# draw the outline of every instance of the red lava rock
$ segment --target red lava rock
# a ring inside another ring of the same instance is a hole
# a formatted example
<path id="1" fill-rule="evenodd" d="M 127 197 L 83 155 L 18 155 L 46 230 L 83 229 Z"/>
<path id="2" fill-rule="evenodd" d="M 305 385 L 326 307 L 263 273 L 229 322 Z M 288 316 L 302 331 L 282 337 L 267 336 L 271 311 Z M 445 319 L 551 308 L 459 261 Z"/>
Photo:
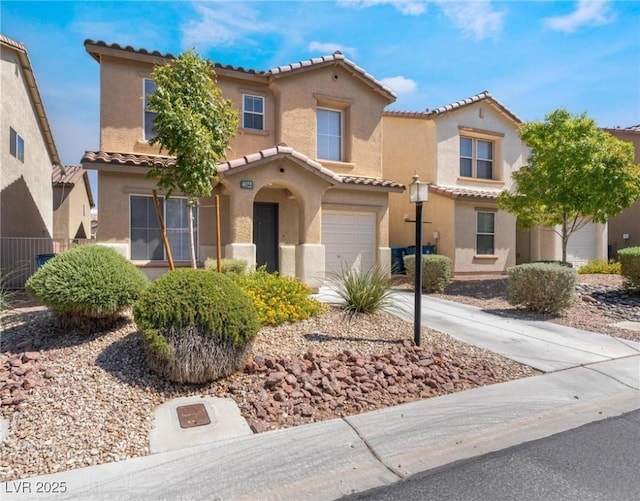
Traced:
<path id="1" fill-rule="evenodd" d="M 32 351 L 28 351 L 23 354 L 23 362 L 39 360 L 41 356 L 39 352 Z"/>
<path id="2" fill-rule="evenodd" d="M 62 352 L 64 356 L 68 356 L 72 354 L 73 354 L 73 349 L 69 347 L 67 347 L 63 349 Z"/>

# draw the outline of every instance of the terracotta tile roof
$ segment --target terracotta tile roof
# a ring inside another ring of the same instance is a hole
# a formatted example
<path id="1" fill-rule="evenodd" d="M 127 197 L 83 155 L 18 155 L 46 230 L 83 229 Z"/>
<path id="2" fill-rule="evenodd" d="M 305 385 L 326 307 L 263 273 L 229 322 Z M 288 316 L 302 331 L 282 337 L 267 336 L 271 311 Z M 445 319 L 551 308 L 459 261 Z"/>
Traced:
<path id="1" fill-rule="evenodd" d="M 617 126 L 619 127 L 607 128 L 603 128 L 603 130 L 610 132 L 619 132 L 637 134 L 635 133 L 640 133 L 640 124 L 624 128 Z"/>
<path id="2" fill-rule="evenodd" d="M 429 184 L 429 191 L 440 194 L 452 199 L 465 198 L 483 199 L 495 201 L 501 190 L 484 190 L 472 188 L 455 186 L 448 186 Z"/>
<path id="3" fill-rule="evenodd" d="M 394 101 L 397 97 L 395 92 L 351 61 L 345 57 L 340 51 L 336 51 L 331 55 L 314 58 L 270 69 L 268 73 L 273 76 L 285 74 L 308 68 L 314 66 L 339 63 L 345 65 L 359 77 L 386 96 L 389 100 Z"/>
<path id="4" fill-rule="evenodd" d="M 354 63 L 344 57 L 344 55 L 337 50 L 334 54 L 306 60 L 281 66 L 264 71 L 232 66 L 209 61 L 214 68 L 267 77 L 276 77 L 317 66 L 325 66 L 331 64 L 342 64 L 377 91 L 384 95 L 389 101 L 393 101 L 398 97 L 391 89 L 383 84 Z M 90 55 L 99 62 L 100 49 L 110 49 L 124 51 L 133 54 L 140 54 L 172 60 L 175 56 L 169 53 L 163 54 L 157 51 L 149 51 L 145 49 L 136 49 L 130 46 L 122 46 L 116 43 L 108 44 L 103 41 L 95 41 L 88 39 L 84 42 L 85 48 Z"/>
<path id="5" fill-rule="evenodd" d="M 113 153 L 102 151 L 93 152 L 87 150 L 82 158 L 82 163 L 97 163 L 139 167 L 148 167 L 150 163 L 158 163 L 170 165 L 175 163 L 175 158 L 170 157 L 132 154 Z"/>
<path id="6" fill-rule="evenodd" d="M 410 118 L 429 118 L 430 114 L 428 111 L 420 112 L 398 111 L 388 110 L 383 112 L 383 116 L 390 116 Z"/>
<path id="7" fill-rule="evenodd" d="M 10 38 L 4 35 L 0 34 L 0 46 L 8 48 L 15 51 L 18 57 L 24 76 L 26 85 L 34 106 L 34 111 L 48 151 L 52 165 L 60 165 L 61 163 L 54 139 L 46 114 L 43 101 L 39 92 L 35 77 L 25 45 Z"/>
<path id="8" fill-rule="evenodd" d="M 404 185 L 392 181 L 379 178 L 352 176 L 341 176 L 314 160 L 288 146 L 280 144 L 274 147 L 218 164 L 218 174 L 223 176 L 245 167 L 249 168 L 285 156 L 290 158 L 303 167 L 326 179 L 333 185 L 345 184 L 366 186 L 401 191 L 405 189 Z M 175 163 L 175 158 L 170 157 L 130 154 L 113 153 L 101 151 L 94 152 L 86 151 L 82 159 L 83 164 L 106 164 L 119 166 L 148 167 L 151 162 L 170 165 Z"/>
<path id="9" fill-rule="evenodd" d="M 492 96 L 487 90 L 470 97 L 438 108 L 427 113 L 431 117 L 436 117 L 481 101 L 486 100 L 496 106 L 514 121 L 519 124 L 523 122 L 519 117 L 512 112 L 505 106 Z"/>
<path id="10" fill-rule="evenodd" d="M 63 167 L 59 166 L 54 166 L 52 173 L 52 184 L 55 186 L 74 186 L 81 181 L 83 182 L 87 193 L 89 202 L 91 207 L 95 206 L 87 171 L 80 166 L 67 166 Z"/>

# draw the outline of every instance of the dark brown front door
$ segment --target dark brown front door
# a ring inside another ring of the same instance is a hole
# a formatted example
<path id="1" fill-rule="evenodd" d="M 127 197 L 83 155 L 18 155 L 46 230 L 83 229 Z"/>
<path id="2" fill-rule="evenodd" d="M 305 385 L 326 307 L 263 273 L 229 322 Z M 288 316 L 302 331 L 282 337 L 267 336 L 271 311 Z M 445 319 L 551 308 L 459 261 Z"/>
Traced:
<path id="1" fill-rule="evenodd" d="M 269 203 L 255 202 L 253 212 L 253 240 L 256 247 L 256 262 L 257 266 L 265 265 L 267 272 L 273 272 L 278 271 L 279 267 L 278 256 L 278 204 L 274 203 Z"/>

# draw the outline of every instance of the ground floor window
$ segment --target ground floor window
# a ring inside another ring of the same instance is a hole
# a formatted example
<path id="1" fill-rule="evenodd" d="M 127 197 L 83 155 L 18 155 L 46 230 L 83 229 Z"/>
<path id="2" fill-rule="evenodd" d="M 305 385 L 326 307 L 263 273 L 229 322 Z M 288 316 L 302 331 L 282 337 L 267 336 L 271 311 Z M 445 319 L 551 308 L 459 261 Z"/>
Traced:
<path id="1" fill-rule="evenodd" d="M 130 199 L 130 226 L 131 260 L 167 260 L 161 236 L 160 228 L 152 197 L 132 195 Z M 159 199 L 172 255 L 175 261 L 189 261 L 189 233 L 188 204 L 186 198 L 172 197 L 167 200 Z M 198 249 L 198 211 L 194 208 L 194 236 L 195 248 Z"/>
<path id="2" fill-rule="evenodd" d="M 477 212 L 476 252 L 479 255 L 495 255 L 495 250 L 494 244 L 495 242 L 495 213 L 491 212 Z"/>

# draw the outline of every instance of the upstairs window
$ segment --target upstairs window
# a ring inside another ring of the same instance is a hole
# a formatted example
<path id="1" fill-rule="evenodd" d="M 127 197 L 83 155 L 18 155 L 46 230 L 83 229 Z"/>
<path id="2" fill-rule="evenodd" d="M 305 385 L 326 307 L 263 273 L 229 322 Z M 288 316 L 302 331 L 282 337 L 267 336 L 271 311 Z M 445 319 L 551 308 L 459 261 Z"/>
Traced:
<path id="1" fill-rule="evenodd" d="M 460 137 L 460 176 L 465 177 L 473 177 L 481 179 L 493 179 L 494 142 L 489 141 L 464 137 Z"/>
<path id="2" fill-rule="evenodd" d="M 477 212 L 476 251 L 477 255 L 495 255 L 495 213 L 491 212 Z"/>
<path id="3" fill-rule="evenodd" d="M 144 132 L 144 140 L 147 141 L 151 140 L 155 135 L 153 131 L 153 124 L 157 116 L 157 113 L 148 110 L 148 96 L 155 93 L 156 89 L 155 80 L 145 78 L 143 81 L 144 108 Z"/>
<path id="4" fill-rule="evenodd" d="M 331 109 L 317 108 L 317 157 L 320 159 L 336 161 L 342 161 L 342 115 L 340 111 L 330 110 Z"/>
<path id="5" fill-rule="evenodd" d="M 130 236 L 131 260 L 166 260 L 165 251 L 162 242 L 160 229 L 152 197 L 148 196 L 132 196 L 130 198 Z M 189 228 L 187 198 L 172 197 L 167 200 L 163 199 L 159 200 L 164 219 L 167 235 L 173 258 L 177 261 L 189 261 Z M 194 239 L 196 250 L 198 247 L 198 213 L 194 208 Z"/>
<path id="6" fill-rule="evenodd" d="M 9 148 L 10 154 L 19 160 L 24 163 L 24 140 L 14 129 L 10 127 L 10 143 Z"/>
<path id="7" fill-rule="evenodd" d="M 264 97 L 245 94 L 243 98 L 242 128 L 261 131 L 264 130 Z"/>

